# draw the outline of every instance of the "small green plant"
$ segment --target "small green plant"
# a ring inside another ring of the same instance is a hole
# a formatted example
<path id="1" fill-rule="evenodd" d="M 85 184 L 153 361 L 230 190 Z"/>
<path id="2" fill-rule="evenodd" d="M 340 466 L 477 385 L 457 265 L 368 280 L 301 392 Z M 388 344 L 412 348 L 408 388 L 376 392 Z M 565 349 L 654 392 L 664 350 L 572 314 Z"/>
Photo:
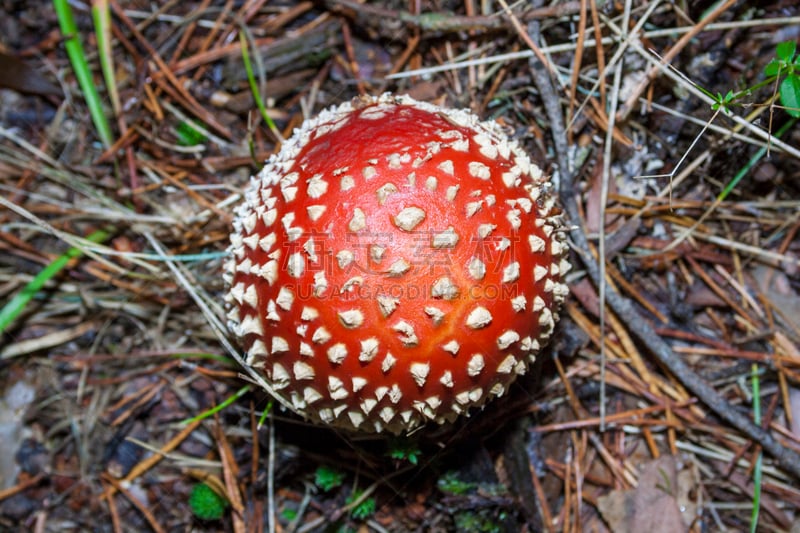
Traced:
<path id="1" fill-rule="evenodd" d="M 797 53 L 797 45 L 793 40 L 777 44 L 776 51 L 776 57 L 767 64 L 764 69 L 765 79 L 759 83 L 736 92 L 730 90 L 724 95 L 718 92 L 715 96 L 700 86 L 694 85 L 714 101 L 711 107 L 716 112 L 721 111 L 726 114 L 730 114 L 730 106 L 736 101 L 743 97 L 749 96 L 758 89 L 775 83 L 780 102 L 788 114 L 794 118 L 800 118 L 800 57 Z"/>
<path id="2" fill-rule="evenodd" d="M 466 482 L 461 480 L 456 472 L 448 471 L 437 481 L 437 486 L 441 492 L 453 495 L 464 495 L 474 491 L 477 487 L 477 483 Z"/>
<path id="3" fill-rule="evenodd" d="M 729 105 L 733 102 L 737 95 L 737 94 L 730 90 L 723 96 L 719 91 L 716 96 L 711 95 L 715 100 L 711 107 L 716 112 L 721 110 L 728 114 L 729 110 Z"/>
<path id="4" fill-rule="evenodd" d="M 199 483 L 193 487 L 190 494 L 189 501 L 190 508 L 195 516 L 202 520 L 211 521 L 221 519 L 227 506 L 227 501 L 213 490 L 210 486 L 204 483 Z"/>
<path id="5" fill-rule="evenodd" d="M 766 65 L 764 71 L 767 77 L 776 81 L 782 77 L 784 77 L 779 86 L 780 101 L 790 115 L 795 118 L 800 118 L 800 56 L 796 52 L 796 42 L 788 41 L 779 44 L 776 49 L 776 58 Z"/>
<path id="6" fill-rule="evenodd" d="M 345 473 L 337 469 L 326 466 L 320 466 L 315 473 L 315 485 L 323 491 L 327 492 L 342 485 L 345 477 Z"/>
<path id="7" fill-rule="evenodd" d="M 281 516 L 287 523 L 292 521 L 296 519 L 298 515 L 297 509 L 287 507 L 281 510 Z"/>
<path id="8" fill-rule="evenodd" d="M 206 134 L 196 128 L 194 124 L 190 121 L 181 121 L 176 127 L 176 133 L 178 140 L 178 144 L 182 146 L 196 146 L 206 142 L 207 138 Z"/>
<path id="9" fill-rule="evenodd" d="M 497 523 L 489 513 L 484 510 L 480 511 L 467 511 L 459 512 L 454 515 L 455 527 L 457 531 L 469 531 L 478 533 L 500 533 L 503 529 L 501 524 Z M 505 520 L 505 515 L 501 513 L 500 520 Z"/>
<path id="10" fill-rule="evenodd" d="M 757 90 L 770 85 L 774 85 L 776 94 L 782 105 L 791 118 L 780 127 L 777 132 L 772 133 L 772 119 L 770 115 L 770 133 L 772 138 L 779 139 L 795 124 L 800 115 L 800 56 L 797 52 L 797 44 L 791 40 L 777 45 L 775 57 L 764 68 L 766 79 L 752 86 L 736 92 L 730 90 L 724 95 L 719 92 L 715 95 L 684 77 L 706 96 L 713 100 L 711 107 L 714 113 L 671 171 L 667 174 L 645 175 L 641 178 L 668 178 L 672 180 L 693 148 L 720 112 L 730 116 L 730 107 L 740 98 L 751 95 Z M 741 180 L 769 150 L 769 143 L 760 149 L 726 186 L 724 190 L 719 194 L 715 203 L 695 224 L 688 228 L 661 252 L 666 251 L 678 245 L 700 225 L 737 185 Z"/>
<path id="11" fill-rule="evenodd" d="M 417 466 L 421 452 L 415 441 L 405 438 L 397 438 L 391 440 L 389 444 L 389 450 L 388 455 L 393 459 L 404 461 L 408 461 L 412 465 Z"/>
<path id="12" fill-rule="evenodd" d="M 365 520 L 374 514 L 376 507 L 376 500 L 372 497 L 367 497 L 352 509 L 351 514 L 352 518 L 359 520 Z M 358 500 L 362 496 L 363 492 L 362 490 L 354 490 L 348 498 L 345 503 L 350 504 Z"/>

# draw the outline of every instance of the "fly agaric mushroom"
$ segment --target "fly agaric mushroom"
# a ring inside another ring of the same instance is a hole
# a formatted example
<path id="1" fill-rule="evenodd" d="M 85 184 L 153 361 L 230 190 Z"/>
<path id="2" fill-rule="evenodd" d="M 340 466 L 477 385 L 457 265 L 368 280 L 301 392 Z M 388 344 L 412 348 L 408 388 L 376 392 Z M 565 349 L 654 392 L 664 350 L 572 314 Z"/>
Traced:
<path id="1" fill-rule="evenodd" d="M 230 326 L 247 352 L 245 363 L 262 373 L 272 393 L 312 421 L 363 431 L 407 432 L 430 420 L 444 423 L 506 392 L 553 332 L 559 306 L 568 292 L 560 277 L 569 269 L 559 212 L 542 171 L 493 123 L 483 123 L 471 112 L 448 110 L 407 97 L 386 95 L 375 98 L 363 97 L 328 110 L 303 124 L 252 181 L 243 205 L 238 209 L 226 273 Z"/>

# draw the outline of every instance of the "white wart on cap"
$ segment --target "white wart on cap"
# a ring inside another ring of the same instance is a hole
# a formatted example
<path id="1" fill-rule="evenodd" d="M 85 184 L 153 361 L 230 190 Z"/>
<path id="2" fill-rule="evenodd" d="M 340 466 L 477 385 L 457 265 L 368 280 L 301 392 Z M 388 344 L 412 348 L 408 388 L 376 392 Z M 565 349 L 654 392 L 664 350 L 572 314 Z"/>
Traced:
<path id="1" fill-rule="evenodd" d="M 300 414 L 315 421 L 356 431 L 405 433 L 429 421 L 444 423 L 506 392 L 551 335 L 567 290 L 561 279 L 569 268 L 559 213 L 543 172 L 494 123 L 483 123 L 471 112 L 449 110 L 401 96 L 384 95 L 375 98 L 363 97 L 324 112 L 303 124 L 254 178 L 237 213 L 226 272 L 230 326 L 247 353 L 246 363 L 261 371 L 271 388 Z"/>

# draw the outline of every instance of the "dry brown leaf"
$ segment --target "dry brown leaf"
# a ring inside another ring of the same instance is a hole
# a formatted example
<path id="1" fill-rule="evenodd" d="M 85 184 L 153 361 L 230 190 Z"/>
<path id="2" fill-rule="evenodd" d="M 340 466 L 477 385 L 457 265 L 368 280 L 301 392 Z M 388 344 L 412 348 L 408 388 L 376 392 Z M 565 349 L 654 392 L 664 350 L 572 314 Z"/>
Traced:
<path id="1" fill-rule="evenodd" d="M 631 490 L 614 490 L 598 499 L 598 508 L 612 531 L 622 532 L 674 533 L 688 530 L 688 524 L 693 518 L 690 508 L 685 506 L 683 513 L 678 502 L 685 501 L 684 494 L 689 489 L 686 477 L 679 472 L 678 461 L 674 456 L 663 456 L 658 459 L 646 464 L 640 474 L 638 487 Z"/>

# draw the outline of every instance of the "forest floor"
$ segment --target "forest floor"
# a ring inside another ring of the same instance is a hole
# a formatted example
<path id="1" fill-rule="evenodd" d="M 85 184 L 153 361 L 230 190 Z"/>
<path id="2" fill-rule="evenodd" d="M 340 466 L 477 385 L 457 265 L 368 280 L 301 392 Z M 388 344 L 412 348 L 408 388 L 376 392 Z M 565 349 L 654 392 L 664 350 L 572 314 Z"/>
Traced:
<path id="1" fill-rule="evenodd" d="M 800 5 L 795 1 L 571 1 L 535 2 L 296 0 L 93 1 L 68 4 L 78 31 L 62 30 L 64 2 L 0 0 L 0 470 L 0 531 L 254 531 L 304 532 L 315 531 L 799 531 L 800 515 L 800 241 L 800 64 L 792 44 L 800 40 Z M 425 428 L 408 438 L 352 434 L 311 426 L 248 383 L 226 348 L 228 333 L 213 324 L 224 321 L 222 272 L 235 208 L 252 176 L 280 143 L 257 111 L 256 93 L 284 138 L 308 116 L 359 95 L 388 91 L 473 112 L 503 124 L 540 165 L 559 180 L 570 225 L 573 269 L 566 278 L 571 289 L 553 343 L 539 355 L 541 370 L 518 379 L 509 394 L 450 426 Z M 98 100 L 80 82 L 66 49 L 79 41 Z M 242 50 L 249 51 L 257 89 L 251 90 Z M 536 69 L 556 87 L 556 98 L 544 94 Z M 547 112 L 561 114 L 567 127 L 559 131 Z M 605 275 L 603 306 L 597 281 Z"/>

